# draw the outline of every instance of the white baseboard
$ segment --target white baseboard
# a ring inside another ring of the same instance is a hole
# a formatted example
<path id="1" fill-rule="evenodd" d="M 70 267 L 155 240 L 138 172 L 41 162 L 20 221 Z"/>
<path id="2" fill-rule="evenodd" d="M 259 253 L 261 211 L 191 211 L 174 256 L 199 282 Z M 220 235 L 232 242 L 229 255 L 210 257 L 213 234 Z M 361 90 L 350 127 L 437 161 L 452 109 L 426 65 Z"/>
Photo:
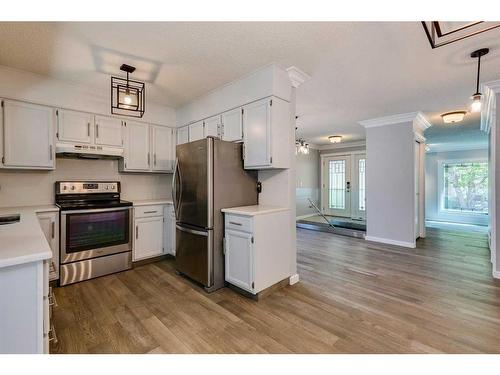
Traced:
<path id="1" fill-rule="evenodd" d="M 497 279 L 500 279 L 500 271 L 496 270 L 493 269 L 492 274 L 493 277 Z"/>
<path id="2" fill-rule="evenodd" d="M 290 276 L 289 281 L 289 285 L 293 285 L 299 282 L 299 275 L 297 274 L 293 274 L 295 275 Z"/>
<path id="3" fill-rule="evenodd" d="M 365 236 L 365 240 L 369 241 L 382 243 L 400 246 L 410 248 L 415 248 L 416 246 L 415 242 L 408 242 L 400 241 L 389 239 L 371 236 L 366 235 L 368 236 Z"/>
<path id="4" fill-rule="evenodd" d="M 314 213 L 312 213 L 310 214 L 298 216 L 296 216 L 296 220 L 299 220 L 314 216 L 318 215 Z"/>

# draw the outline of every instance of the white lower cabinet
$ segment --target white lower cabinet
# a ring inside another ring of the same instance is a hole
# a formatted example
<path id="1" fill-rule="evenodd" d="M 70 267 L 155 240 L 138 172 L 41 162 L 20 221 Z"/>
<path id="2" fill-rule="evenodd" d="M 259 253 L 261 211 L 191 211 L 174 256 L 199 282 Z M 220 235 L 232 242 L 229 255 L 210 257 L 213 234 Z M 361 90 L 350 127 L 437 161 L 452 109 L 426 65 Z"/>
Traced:
<path id="1" fill-rule="evenodd" d="M 167 254 L 175 255 L 175 217 L 172 204 L 153 204 L 149 205 L 134 206 L 133 260 L 136 261 L 151 258 Z"/>
<path id="2" fill-rule="evenodd" d="M 225 281 L 253 294 L 257 293 L 289 277 L 290 273 L 291 255 L 290 247 L 286 240 L 289 236 L 290 220 L 290 209 L 270 208 L 264 209 L 258 206 L 249 206 L 245 208 L 225 209 L 221 210 L 225 213 L 225 229 L 224 242 L 225 264 Z"/>
<path id="3" fill-rule="evenodd" d="M 49 352 L 49 341 L 52 335 L 49 312 L 50 308 L 49 281 L 49 261 L 42 260 L 18 265 L 0 268 L 0 293 L 2 300 L 0 311 L 0 354 L 40 354 Z"/>
<path id="4" fill-rule="evenodd" d="M 59 212 L 55 211 L 46 211 L 48 212 L 39 211 L 37 215 L 41 228 L 50 247 L 53 255 L 51 260 L 49 269 L 50 281 L 59 280 Z"/>

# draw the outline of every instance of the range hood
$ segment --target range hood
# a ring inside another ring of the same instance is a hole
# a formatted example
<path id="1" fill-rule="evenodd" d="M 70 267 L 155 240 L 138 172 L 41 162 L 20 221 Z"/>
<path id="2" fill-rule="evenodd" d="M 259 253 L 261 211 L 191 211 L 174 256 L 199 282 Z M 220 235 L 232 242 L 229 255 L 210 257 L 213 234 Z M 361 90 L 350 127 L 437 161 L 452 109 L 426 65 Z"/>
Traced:
<path id="1" fill-rule="evenodd" d="M 73 157 L 93 159 L 118 159 L 123 157 L 123 148 L 101 146 L 97 145 L 84 145 L 80 144 L 60 143 L 56 143 L 56 152 L 57 156 L 69 157 Z"/>

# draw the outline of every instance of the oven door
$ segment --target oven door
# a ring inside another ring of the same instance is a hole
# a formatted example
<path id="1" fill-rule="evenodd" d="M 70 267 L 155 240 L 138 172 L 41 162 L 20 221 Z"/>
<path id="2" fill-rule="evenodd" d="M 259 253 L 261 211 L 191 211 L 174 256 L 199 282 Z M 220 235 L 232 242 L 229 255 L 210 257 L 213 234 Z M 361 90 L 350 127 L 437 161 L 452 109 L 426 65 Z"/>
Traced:
<path id="1" fill-rule="evenodd" d="M 132 250 L 131 234 L 132 228 L 132 222 L 131 217 L 132 211 L 131 207 L 122 208 L 98 209 L 92 209 L 61 212 L 61 263 L 63 264 Z"/>

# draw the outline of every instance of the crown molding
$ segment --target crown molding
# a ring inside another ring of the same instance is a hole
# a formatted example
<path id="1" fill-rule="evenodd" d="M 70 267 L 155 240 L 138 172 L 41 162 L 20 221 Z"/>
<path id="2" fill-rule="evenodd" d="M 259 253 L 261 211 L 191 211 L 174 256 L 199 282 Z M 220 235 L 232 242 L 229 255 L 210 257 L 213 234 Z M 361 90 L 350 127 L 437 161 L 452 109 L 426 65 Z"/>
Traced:
<path id="1" fill-rule="evenodd" d="M 285 70 L 289 73 L 288 74 L 293 87 L 296 88 L 311 78 L 308 74 L 303 71 L 295 66 L 290 67 Z"/>
<path id="2" fill-rule="evenodd" d="M 383 126 L 402 123 L 409 122 L 413 122 L 415 130 L 423 131 L 432 125 L 429 122 L 425 117 L 422 112 L 418 111 L 417 112 L 413 112 L 394 115 L 381 117 L 367 120 L 359 121 L 358 123 L 365 128 L 370 128 Z"/>
<path id="3" fill-rule="evenodd" d="M 434 153 L 451 152 L 458 151 L 479 150 L 488 150 L 488 145 L 486 144 L 483 145 L 475 143 L 476 144 L 455 144 L 443 143 L 441 144 L 426 144 L 431 149 L 426 153 Z"/>

